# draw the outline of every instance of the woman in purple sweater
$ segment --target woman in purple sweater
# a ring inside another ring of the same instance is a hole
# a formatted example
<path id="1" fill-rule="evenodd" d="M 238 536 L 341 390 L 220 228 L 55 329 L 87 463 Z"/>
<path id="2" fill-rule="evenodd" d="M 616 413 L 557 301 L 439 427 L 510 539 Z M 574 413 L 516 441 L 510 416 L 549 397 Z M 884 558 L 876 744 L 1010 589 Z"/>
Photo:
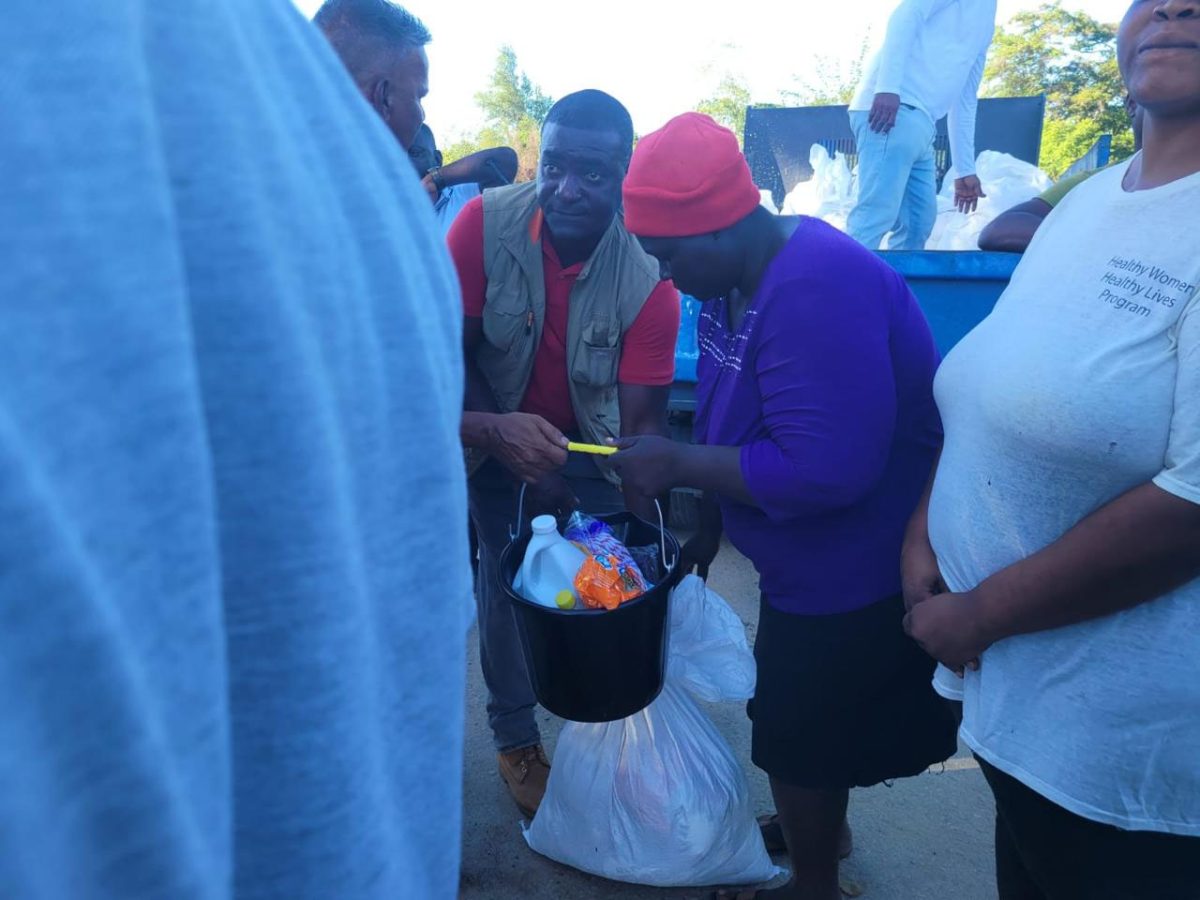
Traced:
<path id="1" fill-rule="evenodd" d="M 732 133 L 694 112 L 679 117 L 638 144 L 624 187 L 626 224 L 682 290 L 702 300 L 696 445 L 684 445 L 653 437 L 629 438 L 612 461 L 627 484 L 651 497 L 684 485 L 706 491 L 704 525 L 684 549 L 685 564 L 704 572 L 716 554 L 722 528 L 760 574 L 762 600 L 756 648 L 759 687 L 751 704 L 753 761 L 768 774 L 795 876 L 790 885 L 761 895 L 837 900 L 839 847 L 850 789 L 917 774 L 956 751 L 955 726 L 949 709 L 930 688 L 933 663 L 904 635 L 899 560 L 906 523 L 921 495 L 942 439 L 931 383 L 939 360 L 926 321 L 901 277 L 860 245 L 815 218 L 776 218 L 759 207 L 759 195 Z"/>

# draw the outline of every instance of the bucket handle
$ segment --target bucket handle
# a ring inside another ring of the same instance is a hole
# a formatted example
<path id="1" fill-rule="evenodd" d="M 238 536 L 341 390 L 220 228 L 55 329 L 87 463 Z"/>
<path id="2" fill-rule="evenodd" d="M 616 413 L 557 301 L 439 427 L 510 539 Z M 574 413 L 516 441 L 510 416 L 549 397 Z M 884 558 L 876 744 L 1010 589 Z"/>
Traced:
<path id="1" fill-rule="evenodd" d="M 674 556 L 668 561 L 665 528 L 665 521 L 663 511 L 659 501 L 656 497 L 654 502 L 658 517 L 660 530 L 660 543 L 662 563 L 668 573 L 673 572 L 678 561 Z M 519 493 L 517 516 L 515 524 L 509 527 L 510 541 L 514 542 L 520 537 L 524 515 L 524 506 L 527 484 L 522 483 Z"/>

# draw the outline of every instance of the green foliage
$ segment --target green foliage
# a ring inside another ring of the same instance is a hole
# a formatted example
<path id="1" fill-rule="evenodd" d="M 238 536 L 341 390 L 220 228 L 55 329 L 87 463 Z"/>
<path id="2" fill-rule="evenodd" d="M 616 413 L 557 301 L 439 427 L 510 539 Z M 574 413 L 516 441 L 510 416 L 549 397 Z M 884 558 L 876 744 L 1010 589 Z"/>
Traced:
<path id="1" fill-rule="evenodd" d="M 514 127 L 526 119 L 531 119 L 540 125 L 553 104 L 553 100 L 531 81 L 527 74 L 519 71 L 515 52 L 511 46 L 506 45 L 501 47 L 488 87 L 475 95 L 476 103 L 483 112 L 489 126 L 504 128 Z"/>
<path id="2" fill-rule="evenodd" d="M 519 161 L 517 181 L 525 181 L 535 178 L 540 147 L 540 126 L 555 101 L 518 68 L 515 51 L 509 46 L 502 46 L 498 53 L 496 64 L 487 87 L 475 95 L 476 103 L 484 114 L 486 124 L 476 135 L 462 138 L 443 149 L 444 160 L 449 163 L 483 149 L 499 146 L 510 146 L 517 152 Z"/>
<path id="3" fill-rule="evenodd" d="M 714 95 L 697 104 L 696 111 L 710 116 L 717 122 L 733 131 L 741 142 L 744 132 L 747 108 L 751 105 L 751 95 L 748 86 L 737 76 L 727 73 L 723 78 Z"/>
<path id="4" fill-rule="evenodd" d="M 824 55 L 817 56 L 814 60 L 814 75 L 805 79 L 798 79 L 796 88 L 781 92 L 787 106 L 812 106 L 847 105 L 851 102 L 862 78 L 870 41 L 864 39 L 857 56 L 847 67 L 838 60 Z"/>
<path id="5" fill-rule="evenodd" d="M 1102 23 L 1086 14 L 1064 9 L 1058 1 L 1019 14 L 1006 26 L 998 28 L 983 81 L 985 96 L 1028 96 L 1046 93 L 1047 103 L 1041 166 L 1055 178 L 1089 149 L 1099 136 L 1107 132 L 1114 136 L 1114 154 L 1130 155 L 1134 142 L 1123 103 L 1125 91 L 1116 59 L 1116 26 Z"/>
<path id="6" fill-rule="evenodd" d="M 748 83 L 740 76 L 727 70 L 712 96 L 699 102 L 695 107 L 696 111 L 709 115 L 719 123 L 731 129 L 737 135 L 739 142 L 743 141 L 747 108 L 753 105 L 757 107 L 843 105 L 850 102 L 861 78 L 869 44 L 865 40 L 857 57 L 847 65 L 829 56 L 820 56 L 814 62 L 814 75 L 808 79 L 795 79 L 795 89 L 780 91 L 775 102 L 754 102 Z"/>

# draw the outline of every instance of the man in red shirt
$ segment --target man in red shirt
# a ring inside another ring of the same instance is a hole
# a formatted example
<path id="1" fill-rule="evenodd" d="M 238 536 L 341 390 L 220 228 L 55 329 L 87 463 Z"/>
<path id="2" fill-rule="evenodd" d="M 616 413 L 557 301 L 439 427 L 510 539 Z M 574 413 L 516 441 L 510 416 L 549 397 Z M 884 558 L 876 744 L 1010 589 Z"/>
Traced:
<path id="1" fill-rule="evenodd" d="M 674 373 L 674 353 L 680 318 L 679 295 L 624 227 L 619 211 L 623 178 L 632 152 L 633 126 L 627 110 L 615 99 L 599 91 L 582 91 L 557 102 L 544 121 L 537 182 L 486 191 L 464 208 L 447 237 L 463 289 L 468 413 L 535 415 L 568 436 L 595 444 L 628 435 L 665 433 L 667 400 Z M 500 772 L 522 811 L 532 817 L 542 799 L 549 771 L 534 716 L 535 701 L 510 605 L 499 583 L 498 560 L 517 510 L 517 475 L 529 483 L 525 513 L 564 514 L 577 507 L 591 514 L 618 511 L 624 504 L 613 473 L 593 458 L 572 454 L 564 468 L 534 479 L 505 459 L 538 454 L 535 446 L 523 452 L 521 438 L 469 434 L 464 423 L 464 443 L 493 454 L 480 465 L 476 455 L 469 487 L 472 518 L 480 538 L 480 574 L 477 593 L 482 668 L 489 691 L 488 716 L 499 755 Z M 655 514 L 644 498 L 629 496 L 629 509 L 645 517 Z"/>

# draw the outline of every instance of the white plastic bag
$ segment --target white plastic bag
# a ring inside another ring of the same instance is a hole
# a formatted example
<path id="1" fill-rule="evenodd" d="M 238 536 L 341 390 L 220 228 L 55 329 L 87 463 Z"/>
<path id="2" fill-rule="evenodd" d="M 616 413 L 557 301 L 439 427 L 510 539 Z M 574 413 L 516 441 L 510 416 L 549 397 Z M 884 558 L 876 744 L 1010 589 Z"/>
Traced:
<path id="1" fill-rule="evenodd" d="M 954 181 L 957 176 L 953 169 L 947 174 L 938 197 L 938 218 L 933 232 L 925 247 L 929 250 L 978 251 L 978 239 L 984 228 L 1003 212 L 1016 205 L 1034 198 L 1049 188 L 1052 183 L 1048 176 L 1035 166 L 1012 156 L 994 151 L 985 151 L 978 156 L 976 171 L 987 196 L 980 200 L 976 211 L 966 216 L 954 207 Z"/>
<path id="2" fill-rule="evenodd" d="M 732 751 L 694 700 L 745 701 L 754 693 L 755 669 L 743 624 L 727 603 L 695 576 L 687 576 L 671 595 L 668 673 L 664 691 L 647 709 L 622 721 L 599 724 L 566 723 L 560 733 L 547 792 L 525 837 L 531 849 L 552 859 L 604 878 L 659 887 L 756 884 L 771 880 L 779 873 L 766 852 L 750 801 L 747 779 Z"/>
<path id="3" fill-rule="evenodd" d="M 805 215 L 819 218 L 840 229 L 845 230 L 846 221 L 855 204 L 857 196 L 857 183 L 844 157 L 836 154 L 831 157 L 827 150 L 820 144 L 814 144 L 810 151 L 810 164 L 814 173 L 809 181 L 799 183 L 786 197 L 782 211 L 784 215 Z"/>

